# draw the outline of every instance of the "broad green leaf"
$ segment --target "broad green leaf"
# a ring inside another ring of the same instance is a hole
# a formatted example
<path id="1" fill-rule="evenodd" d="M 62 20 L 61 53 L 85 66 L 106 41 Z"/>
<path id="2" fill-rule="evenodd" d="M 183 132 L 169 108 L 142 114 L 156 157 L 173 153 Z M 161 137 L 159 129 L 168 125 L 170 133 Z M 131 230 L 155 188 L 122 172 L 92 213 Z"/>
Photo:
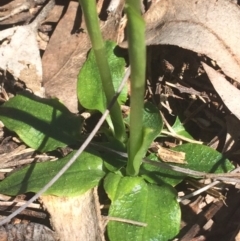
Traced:
<path id="1" fill-rule="evenodd" d="M 101 80 L 97 65 L 95 59 L 93 50 L 91 50 L 88 56 L 87 60 L 84 64 L 78 76 L 77 91 L 78 99 L 81 105 L 85 108 L 91 110 L 97 110 L 103 113 L 107 107 L 105 94 L 104 94 Z M 124 75 L 124 70 L 125 62 L 123 58 L 118 57 L 114 54 L 114 50 L 116 47 L 116 43 L 108 41 L 106 43 L 106 48 L 108 60 L 115 90 L 118 88 L 121 82 Z M 121 104 L 125 102 L 127 98 L 127 91 L 126 86 L 121 93 L 118 99 L 119 103 Z"/>
<path id="2" fill-rule="evenodd" d="M 148 227 L 141 227 L 131 224 L 114 221 L 109 221 L 107 229 L 109 238 L 112 241 L 146 241 L 153 240 L 162 241 L 171 240 L 174 236 L 178 234 L 180 226 L 181 214 L 179 205 L 176 199 L 176 191 L 171 186 L 167 185 L 159 186 L 151 184 L 147 184 L 141 177 L 122 177 L 115 174 L 109 173 L 104 181 L 104 187 L 111 201 L 109 212 L 108 216 L 132 220 L 140 222 L 146 223 Z"/>
<path id="3" fill-rule="evenodd" d="M 217 151 L 207 146 L 198 144 L 188 143 L 187 144 L 176 146 L 178 147 L 172 148 L 172 150 L 184 152 L 186 153 L 186 160 L 188 163 L 186 166 L 187 168 L 199 171 L 211 173 L 223 173 L 231 171 L 234 167 L 229 160 L 220 153 Z"/>
<path id="4" fill-rule="evenodd" d="M 68 196 L 77 196 L 98 185 L 99 181 L 102 179 L 105 174 L 102 169 L 102 159 L 97 155 L 93 153 L 83 152 L 64 174 L 60 178 L 60 179 L 43 194 L 45 195 Z M 65 157 L 56 161 L 52 162 L 36 163 L 29 165 L 5 178 L 0 184 L 0 192 L 9 195 L 16 195 L 29 192 L 37 192 L 53 178 L 59 171 L 69 160 L 73 156 L 75 152 L 73 152 Z"/>
<path id="5" fill-rule="evenodd" d="M 54 150 L 59 147 L 63 147 L 67 145 L 75 143 L 80 134 L 83 122 L 81 118 L 73 114 L 61 103 L 56 99 L 44 99 L 31 94 L 27 92 L 24 92 L 8 100 L 4 105 L 0 107 L 0 119 L 8 129 L 17 133 L 23 142 L 34 149 L 44 152 Z"/>
<path id="6" fill-rule="evenodd" d="M 128 166 L 133 170 L 129 173 L 134 173 L 135 171 L 135 175 L 138 174 L 138 170 L 136 170 L 139 165 L 140 167 L 140 162 L 142 162 L 142 158 L 145 156 L 148 149 L 153 140 L 156 138 L 161 131 L 163 126 L 162 118 L 161 117 L 159 111 L 154 105 L 149 102 L 146 102 L 144 106 L 143 121 L 143 125 L 142 129 L 143 137 L 141 144 L 141 146 L 135 157 L 133 161 L 132 166 Z"/>
<path id="7" fill-rule="evenodd" d="M 224 157 L 221 153 L 207 146 L 197 144 L 190 143 L 186 144 L 180 145 L 172 149 L 172 150 L 184 152 L 186 153 L 186 158 L 187 164 L 181 164 L 183 165 L 170 163 L 185 168 L 208 173 L 223 173 L 231 171 L 234 167 L 228 159 Z M 187 175 L 173 171 L 161 168 L 156 167 L 148 164 L 143 164 L 141 168 L 140 174 L 150 182 L 155 183 L 161 183 L 165 182 L 174 186 L 181 182 Z"/>

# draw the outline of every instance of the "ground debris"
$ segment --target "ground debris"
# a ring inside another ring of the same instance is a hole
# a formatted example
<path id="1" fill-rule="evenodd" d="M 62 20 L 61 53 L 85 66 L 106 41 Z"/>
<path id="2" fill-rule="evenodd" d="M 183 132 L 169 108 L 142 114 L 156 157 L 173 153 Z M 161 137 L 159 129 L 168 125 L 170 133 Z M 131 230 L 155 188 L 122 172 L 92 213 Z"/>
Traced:
<path id="1" fill-rule="evenodd" d="M 28 224 L 10 224 L 3 226 L 0 227 L 0 241 L 11 241 L 15 240 L 22 241 L 34 241 L 32 240 L 44 241 L 48 240 L 49 241 L 57 241 L 59 240 L 54 232 L 48 228 L 43 225 L 35 223 L 30 223 Z"/>

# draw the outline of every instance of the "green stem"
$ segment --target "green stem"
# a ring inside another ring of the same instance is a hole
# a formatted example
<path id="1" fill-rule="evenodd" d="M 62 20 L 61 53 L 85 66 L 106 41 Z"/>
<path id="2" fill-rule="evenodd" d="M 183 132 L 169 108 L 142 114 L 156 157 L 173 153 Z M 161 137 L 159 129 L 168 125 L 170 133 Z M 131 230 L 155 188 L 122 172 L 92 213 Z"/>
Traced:
<path id="1" fill-rule="evenodd" d="M 146 62 L 146 56 L 145 33 L 145 24 L 141 16 L 140 5 L 140 0 L 126 0 L 126 10 L 128 21 L 127 29 L 128 31 L 128 41 L 129 51 L 131 70 L 131 90 L 130 113 L 130 136 L 128 146 L 128 152 L 127 175 L 138 175 L 141 162 L 141 158 L 137 158 L 137 154 L 141 147 L 143 138 L 142 128 L 143 124 L 143 114 L 144 98 L 145 84 Z"/>
<path id="2" fill-rule="evenodd" d="M 102 81 L 103 88 L 108 104 L 109 104 L 114 95 L 115 92 L 112 80 L 112 78 L 108 62 L 107 57 L 105 46 L 101 33 L 98 18 L 96 7 L 96 0 L 79 0 L 83 11 L 87 28 L 95 55 L 96 61 L 99 71 L 100 76 Z M 126 140 L 125 128 L 120 106 L 116 101 L 110 111 L 110 115 L 114 128 L 114 133 L 116 138 L 122 142 Z"/>

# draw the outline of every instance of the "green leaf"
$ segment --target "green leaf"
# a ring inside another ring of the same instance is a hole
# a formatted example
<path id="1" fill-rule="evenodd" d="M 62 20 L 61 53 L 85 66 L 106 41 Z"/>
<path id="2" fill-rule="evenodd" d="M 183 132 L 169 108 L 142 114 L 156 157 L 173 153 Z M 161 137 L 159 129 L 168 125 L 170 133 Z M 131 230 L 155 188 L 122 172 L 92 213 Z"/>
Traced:
<path id="1" fill-rule="evenodd" d="M 172 127 L 176 134 L 186 137 L 190 139 L 191 139 L 195 140 L 194 139 L 186 130 L 184 126 L 181 122 L 178 116 L 177 116 L 175 121 Z"/>
<path id="2" fill-rule="evenodd" d="M 105 174 L 102 170 L 102 159 L 97 155 L 93 153 L 83 152 L 64 174 L 60 177 L 58 181 L 45 192 L 44 195 L 69 196 L 77 196 L 98 185 L 99 181 L 102 179 Z M 48 162 L 32 164 L 12 174 L 8 177 L 3 180 L 0 184 L 0 192 L 9 195 L 16 195 L 29 192 L 37 192 L 53 178 L 59 171 L 70 159 L 76 152 L 72 152 L 72 153 L 65 157 L 56 161 L 52 162 Z"/>
<path id="3" fill-rule="evenodd" d="M 104 148 L 109 149 L 111 149 L 115 151 L 120 152 L 126 153 L 126 151 L 125 147 L 123 147 L 122 143 L 119 142 L 113 139 L 112 140 L 111 142 L 103 143 L 99 143 L 98 145 L 103 147 L 103 149 L 101 151 L 101 156 L 104 161 L 104 165 L 107 169 L 107 170 L 111 172 L 115 172 L 121 169 L 126 166 L 127 162 L 127 157 L 123 157 L 120 155 L 116 153 L 109 151 L 104 151 Z"/>
<path id="4" fill-rule="evenodd" d="M 142 160 L 143 157 L 145 156 L 148 149 L 153 140 L 157 137 L 160 132 L 161 132 L 163 125 L 162 119 L 159 113 L 159 110 L 154 105 L 149 102 L 146 102 L 144 106 L 143 121 L 142 134 L 143 138 L 142 139 L 141 146 L 134 159 L 132 163 L 128 163 L 128 167 L 129 173 L 133 173 L 133 175 L 137 175 L 139 171 L 138 169 Z"/>
<path id="5" fill-rule="evenodd" d="M 207 146 L 198 144 L 188 143 L 187 144 L 176 146 L 178 147 L 172 148 L 172 150 L 184 152 L 186 153 L 186 161 L 189 163 L 184 167 L 198 171 L 200 171 L 210 173 L 223 173 L 231 171 L 234 167 L 229 160 L 220 153 L 217 151 Z"/>
<path id="6" fill-rule="evenodd" d="M 78 76 L 77 91 L 78 98 L 81 105 L 85 108 L 91 110 L 97 110 L 102 113 L 106 110 L 107 106 L 106 98 L 104 93 L 100 76 L 96 62 L 93 50 L 91 50 L 88 56 L 87 60 L 84 64 Z M 121 82 L 124 75 L 124 70 L 125 62 L 123 58 L 118 57 L 114 54 L 114 50 L 116 47 L 116 43 L 108 41 L 106 43 L 106 48 L 108 60 L 115 90 L 118 88 Z M 127 98 L 127 90 L 126 86 L 121 93 L 118 99 L 119 103 L 121 104 L 125 102 Z"/>
<path id="7" fill-rule="evenodd" d="M 221 153 L 207 146 L 196 144 L 190 143 L 186 144 L 180 145 L 171 150 L 185 152 L 186 156 L 185 160 L 188 164 L 173 164 L 185 168 L 208 173 L 223 173 L 231 171 L 234 167 L 228 159 L 224 157 Z M 140 173 L 144 178 L 150 182 L 155 183 L 167 183 L 174 186 L 181 182 L 187 175 L 185 174 L 161 168 L 156 167 L 152 165 L 147 164 L 143 163 Z"/>
<path id="8" fill-rule="evenodd" d="M 153 240 L 164 241 L 172 239 L 179 232 L 181 215 L 179 205 L 176 199 L 176 191 L 169 185 L 160 186 L 148 184 L 140 177 L 122 177 L 115 174 L 109 173 L 104 181 L 104 187 L 108 195 L 111 200 L 111 204 L 108 216 L 115 217 L 146 223 L 148 227 L 141 227 L 131 224 L 113 221 L 109 221 L 107 229 L 109 238 L 112 241 L 143 241 Z"/>
<path id="9" fill-rule="evenodd" d="M 181 173 L 162 168 L 154 166 L 149 164 L 143 163 L 140 169 L 139 175 L 141 176 L 150 183 L 161 184 L 161 185 L 166 184 L 166 183 L 171 185 L 174 186 L 181 182 L 186 176 L 186 175 Z M 158 157 L 154 154 L 152 154 L 148 156 L 148 160 L 149 159 L 153 161 L 159 162 L 159 161 Z M 182 165 L 182 167 L 186 168 L 186 165 Z M 175 165 L 176 164 L 172 163 L 170 164 L 174 164 Z"/>
<path id="10" fill-rule="evenodd" d="M 33 148 L 42 152 L 54 150 L 59 147 L 63 147 L 67 145 L 75 143 L 80 134 L 83 122 L 81 118 L 73 114 L 61 103 L 56 99 L 44 99 L 31 94 L 27 92 L 24 92 L 12 98 L 0 107 L 0 119 L 8 129 L 17 133 L 24 143 Z"/>

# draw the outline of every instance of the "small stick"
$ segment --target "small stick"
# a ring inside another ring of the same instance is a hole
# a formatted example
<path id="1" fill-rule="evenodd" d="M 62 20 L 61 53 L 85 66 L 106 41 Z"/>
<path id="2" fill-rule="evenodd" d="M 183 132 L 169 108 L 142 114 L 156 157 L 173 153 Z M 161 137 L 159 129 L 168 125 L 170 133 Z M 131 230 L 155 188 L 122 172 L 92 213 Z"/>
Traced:
<path id="1" fill-rule="evenodd" d="M 147 227 L 147 223 L 140 222 L 128 219 L 121 218 L 108 216 L 106 217 L 107 219 L 107 221 L 116 221 L 130 224 L 137 225 L 135 226 Z"/>
<path id="2" fill-rule="evenodd" d="M 186 141 L 192 143 L 201 144 L 204 142 L 193 140 L 188 138 L 177 134 L 167 121 L 161 111 L 160 113 L 162 118 L 164 122 L 164 123 L 168 129 L 169 131 L 170 132 L 162 130 L 162 132 L 161 133 L 169 135 L 178 139 L 180 139 L 184 141 Z"/>
<path id="3" fill-rule="evenodd" d="M 14 169 L 10 168 L 1 168 L 0 171 L 0 173 L 8 173 L 12 171 Z"/>
<path id="4" fill-rule="evenodd" d="M 217 180 L 215 180 L 215 181 L 195 191 L 191 193 L 180 198 L 180 197 L 176 200 L 179 202 L 183 201 L 185 199 L 190 198 L 197 195 L 201 194 L 201 193 L 206 191 L 210 188 L 218 184 L 219 183 L 221 182 Z M 229 173 L 225 173 L 223 177 L 223 174 L 212 174 L 216 177 L 221 176 L 222 181 L 226 180 L 225 177 L 225 176 L 227 177 L 232 175 L 234 177 L 235 174 L 240 171 L 240 167 L 239 167 L 235 169 Z M 240 182 L 240 180 L 233 179 L 229 179 L 229 181 L 236 182 Z M 207 174 L 211 176 L 213 175 L 209 174 Z"/>
<path id="5" fill-rule="evenodd" d="M 193 170 L 177 166 L 161 162 L 158 162 L 150 160 L 146 158 L 144 158 L 141 160 L 145 163 L 159 167 L 177 172 L 183 173 L 187 175 L 192 176 L 203 178 L 211 178 L 224 181 L 233 182 L 240 182 L 240 173 L 235 173 L 238 172 L 240 168 L 235 169 L 235 170 L 230 173 L 215 174 L 211 173 L 207 173 Z M 91 143 L 90 145 L 94 146 L 103 150 L 109 151 L 113 153 L 115 153 L 125 158 L 127 158 L 128 157 L 127 153 L 116 151 L 112 149 L 95 143 Z M 239 179 L 237 179 L 234 177 L 239 177 Z"/>
<path id="6" fill-rule="evenodd" d="M 27 202 L 25 201 L 20 201 L 16 202 L 15 200 L 13 201 L 0 201 L 0 206 L 11 206 L 18 207 L 23 205 Z M 32 203 L 28 205 L 29 208 L 33 208 L 38 209 L 40 208 L 40 204 Z"/>
<path id="7" fill-rule="evenodd" d="M 168 129 L 171 134 L 173 135 L 177 134 L 176 133 L 172 127 L 170 125 L 160 110 L 160 114 L 164 122 L 164 123 Z"/>
<path id="8" fill-rule="evenodd" d="M 180 202 L 186 199 L 191 198 L 202 193 L 206 191 L 210 188 L 218 184 L 219 183 L 220 183 L 219 181 L 215 181 L 211 183 L 193 192 L 182 197 L 178 197 L 177 200 L 179 202 Z"/>
<path id="9" fill-rule="evenodd" d="M 190 143 L 203 144 L 203 142 L 194 140 L 183 136 L 179 135 L 175 133 L 169 132 L 164 130 L 163 129 L 161 133 L 169 135 L 178 139 L 180 139 L 184 141 L 186 141 Z"/>
<path id="10" fill-rule="evenodd" d="M 53 8 L 55 4 L 55 0 L 49 0 L 49 2 L 43 7 L 41 11 L 33 21 L 30 25 L 33 29 L 37 29 L 39 26 L 44 20 L 48 15 L 49 13 Z"/>

